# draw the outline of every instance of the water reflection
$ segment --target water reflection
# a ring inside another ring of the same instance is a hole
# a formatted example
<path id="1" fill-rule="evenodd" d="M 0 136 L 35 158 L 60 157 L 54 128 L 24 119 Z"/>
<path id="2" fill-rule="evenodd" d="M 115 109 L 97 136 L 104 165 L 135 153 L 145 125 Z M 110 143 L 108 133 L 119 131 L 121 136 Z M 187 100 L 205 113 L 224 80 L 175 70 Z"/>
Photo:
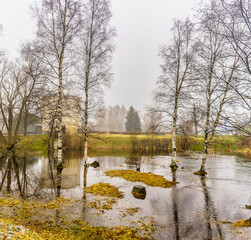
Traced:
<path id="1" fill-rule="evenodd" d="M 172 199 L 173 211 L 173 220 L 175 228 L 175 239 L 178 240 L 180 239 L 179 232 L 179 212 L 178 203 L 179 201 L 178 196 L 178 191 L 177 186 L 176 184 L 172 186 L 171 199 Z M 173 182 L 177 182 L 176 173 L 176 169 L 172 169 L 172 180 Z"/>
<path id="2" fill-rule="evenodd" d="M 209 191 L 206 184 L 206 178 L 202 176 L 200 180 L 202 185 L 203 189 L 205 204 L 205 216 L 207 224 L 207 239 L 209 240 L 213 239 L 213 234 L 212 225 L 213 223 L 216 225 L 217 233 L 218 234 L 217 238 L 222 239 L 223 239 L 223 237 L 221 227 L 219 223 L 219 221 L 216 208 L 215 209 L 214 203 L 209 193 Z M 215 221 L 211 221 L 212 218 Z"/>
<path id="3" fill-rule="evenodd" d="M 128 157 L 126 157 L 125 162 L 129 165 L 131 165 L 135 167 L 136 168 L 132 170 L 134 170 L 140 172 L 144 166 L 144 159 L 140 153 L 141 152 L 136 151 L 132 151 Z"/>
<path id="4" fill-rule="evenodd" d="M 29 158 L 25 155 L 24 157 L 15 156 L 15 152 L 13 152 L 7 156 L 1 156 L 1 180 L 0 191 L 5 192 L 9 194 L 14 194 L 18 193 L 20 197 L 26 199 L 32 196 L 36 196 L 37 192 L 40 187 L 40 183 L 39 178 L 37 174 L 33 174 L 31 170 L 33 167 L 37 159 Z"/>
<path id="5" fill-rule="evenodd" d="M 123 157 L 94 157 L 89 159 L 90 163 L 96 161 L 100 163 L 100 167 L 94 168 L 85 164 L 82 155 L 67 153 L 64 158 L 64 169 L 59 172 L 54 157 L 27 157 L 11 156 L 0 158 L 0 193 L 8 193 L 28 199 L 33 198 L 41 198 L 46 199 L 58 196 L 80 200 L 79 205 L 73 206 L 70 213 L 76 218 L 84 219 L 91 224 L 112 226 L 119 224 L 130 225 L 130 221 L 148 216 L 153 216 L 157 226 L 162 227 L 157 230 L 156 239 L 166 239 L 166 235 L 171 239 L 235 239 L 235 235 L 229 229 L 219 224 L 220 220 L 229 220 L 234 221 L 247 218 L 249 213 L 243 209 L 250 199 L 249 192 L 251 183 L 250 172 L 251 162 L 230 156 L 218 156 L 208 160 L 210 175 L 206 178 L 201 178 L 192 174 L 199 164 L 194 159 L 180 158 L 181 165 L 185 168 L 172 173 L 167 167 L 171 160 L 169 156 L 156 156 L 152 158 L 133 154 Z M 147 193 L 144 201 L 134 198 L 131 193 L 132 188 L 139 183 L 128 182 L 120 178 L 110 178 L 104 175 L 104 171 L 112 169 L 130 169 L 137 170 L 137 167 L 143 172 L 150 172 L 164 176 L 169 180 L 181 182 L 167 189 L 145 186 Z M 90 203 L 95 197 L 85 193 L 86 187 L 99 182 L 107 182 L 117 187 L 125 193 L 124 198 L 119 200 L 114 209 L 107 211 L 102 216 L 96 215 L 95 209 L 91 209 Z M 120 222 L 121 211 L 125 208 L 134 208 L 136 207 L 141 209 L 135 216 L 124 220 Z M 54 218 L 57 220 L 66 213 L 55 212 Z"/>
<path id="6" fill-rule="evenodd" d="M 86 165 L 83 159 L 81 159 L 81 166 L 84 165 L 83 181 L 83 189 L 82 187 L 83 191 L 83 199 L 86 200 L 86 195 L 87 179 L 88 169 L 89 167 L 87 163 Z M 87 202 L 84 202 L 84 205 L 86 205 L 85 203 Z"/>

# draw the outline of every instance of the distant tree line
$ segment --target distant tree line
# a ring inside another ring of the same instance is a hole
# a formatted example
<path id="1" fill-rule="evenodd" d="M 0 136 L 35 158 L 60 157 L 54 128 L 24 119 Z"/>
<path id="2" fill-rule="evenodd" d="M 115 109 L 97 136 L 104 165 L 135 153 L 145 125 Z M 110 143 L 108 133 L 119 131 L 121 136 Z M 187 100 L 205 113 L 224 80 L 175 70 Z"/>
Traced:
<path id="1" fill-rule="evenodd" d="M 92 130 L 103 131 L 109 131 L 124 132 L 125 130 L 125 121 L 127 113 L 127 110 L 124 105 L 120 106 L 118 105 L 114 105 L 116 106 L 111 106 L 105 107 L 105 106 L 102 108 L 100 113 L 95 120 L 92 125 Z"/>
<path id="2" fill-rule="evenodd" d="M 141 122 L 140 117 L 137 111 L 131 106 L 128 112 L 124 105 L 121 106 L 117 105 L 113 106 L 103 107 L 99 117 L 96 118 L 92 125 L 92 130 L 101 131 L 105 131 L 126 132 L 124 131 L 130 132 L 134 131 L 137 132 L 141 132 Z"/>

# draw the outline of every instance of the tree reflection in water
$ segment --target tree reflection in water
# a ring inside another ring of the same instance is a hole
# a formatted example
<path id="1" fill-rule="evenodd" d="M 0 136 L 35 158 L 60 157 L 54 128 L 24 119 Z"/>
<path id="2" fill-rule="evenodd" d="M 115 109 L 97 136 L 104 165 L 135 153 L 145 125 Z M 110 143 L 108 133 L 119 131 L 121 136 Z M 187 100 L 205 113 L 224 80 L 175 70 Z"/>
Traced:
<path id="1" fill-rule="evenodd" d="M 205 205 L 205 215 L 207 223 L 207 239 L 209 240 L 213 239 L 212 223 L 215 223 L 219 239 L 223 239 L 223 237 L 221 227 L 219 223 L 217 212 L 212 199 L 209 193 L 208 188 L 206 184 L 206 179 L 205 177 L 201 177 L 201 182 L 203 189 Z M 215 221 L 211 221 L 212 218 Z"/>
<path id="2" fill-rule="evenodd" d="M 75 153 L 64 157 L 64 164 L 68 166 L 61 171 L 61 182 L 57 181 L 57 165 L 53 157 L 30 157 L 25 155 L 21 157 L 16 155 L 0 156 L 0 190 L 2 194 L 10 194 L 15 197 L 20 196 L 25 199 L 30 200 L 36 198 L 45 201 L 53 199 L 58 195 L 66 198 L 79 199 L 74 206 L 53 213 L 53 219 L 59 219 L 64 217 L 66 211 L 75 218 L 84 219 L 92 224 L 103 224 L 103 216 L 92 214 L 96 211 L 88 205 L 95 197 L 85 193 L 85 188 L 87 184 L 91 185 L 98 182 L 108 182 L 116 186 L 125 192 L 125 198 L 119 201 L 112 211 L 107 211 L 105 215 L 112 219 L 108 224 L 119 221 L 121 214 L 121 208 L 139 207 L 143 209 L 137 213 L 139 217 L 151 216 L 156 217 L 156 222 L 161 228 L 158 233 L 159 239 L 166 239 L 168 234 L 169 239 L 222 239 L 231 236 L 236 237 L 235 233 L 230 232 L 229 228 L 220 224 L 219 220 L 228 218 L 240 208 L 235 208 L 230 213 L 223 208 L 227 205 L 234 207 L 234 203 L 239 200 L 236 196 L 239 192 L 239 183 L 238 181 L 232 190 L 237 194 L 233 194 L 225 201 L 217 201 L 217 206 L 213 199 L 221 199 L 229 194 L 222 187 L 223 180 L 219 188 L 212 179 L 190 175 L 190 168 L 191 161 L 184 162 L 185 169 L 174 172 L 167 179 L 180 183 L 168 189 L 164 189 L 151 187 L 147 187 L 147 197 L 143 202 L 133 198 L 130 193 L 134 183 L 128 182 L 122 179 L 114 178 L 107 178 L 103 172 L 109 169 L 118 169 L 122 168 L 136 170 L 140 165 L 141 171 L 150 172 L 162 175 L 166 174 L 166 168 L 161 168 L 170 158 L 162 157 L 152 158 L 148 162 L 147 157 L 143 156 L 141 161 L 138 160 L 139 155 L 134 156 L 130 159 L 126 157 L 100 157 L 90 158 L 90 161 L 95 160 L 101 163 L 100 168 L 96 169 L 86 166 L 81 155 L 74 152 Z M 126 224 L 130 225 L 130 216 L 128 219 L 124 218 Z M 232 158 L 233 166 L 237 162 Z M 223 191 L 222 195 L 217 195 L 219 191 Z M 246 178 L 248 181 L 248 174 L 245 170 Z M 211 184 L 214 184 L 214 188 L 210 188 Z M 230 184 L 235 184 L 235 179 Z M 219 211 L 221 207 L 224 211 Z"/>
<path id="3" fill-rule="evenodd" d="M 83 175 L 82 173 L 83 177 L 83 188 L 82 186 L 83 192 L 83 196 L 84 204 L 85 206 L 86 197 L 86 193 L 87 181 L 87 177 L 89 165 L 84 162 L 84 159 L 81 159 L 81 169 L 83 169 Z"/>
<path id="4" fill-rule="evenodd" d="M 16 193 L 14 192 L 19 192 L 19 196 L 25 199 L 29 196 L 27 189 L 28 189 L 27 169 L 26 168 L 27 161 L 27 157 L 25 156 L 21 158 L 21 159 L 16 156 L 14 151 L 10 153 L 9 152 L 8 156 L 2 156 L 1 159 L 1 163 L 3 171 L 2 172 L 2 179 L 0 187 L 0 191 L 2 192 L 6 191 L 9 194 Z"/>
<path id="5" fill-rule="evenodd" d="M 0 160 L 0 164 L 1 168 L 0 175 L 1 180 L 0 185 L 0 190 L 2 194 L 11 194 L 14 196 L 18 196 L 26 200 L 33 198 L 38 198 L 42 196 L 44 198 L 51 196 L 51 197 L 55 196 L 56 191 L 55 190 L 55 181 L 53 173 L 53 160 L 49 157 L 48 159 L 50 171 L 49 177 L 52 182 L 54 193 L 53 195 L 47 193 L 51 193 L 49 188 L 44 188 L 42 175 L 40 167 L 38 170 L 37 166 L 40 166 L 38 158 L 34 157 L 28 157 L 26 153 L 22 156 L 17 155 L 14 151 L 7 155 L 1 156 Z M 57 193 L 60 194 L 60 192 Z"/>
<path id="6" fill-rule="evenodd" d="M 175 183 L 172 187 L 171 196 L 173 208 L 173 219 L 175 227 L 175 239 L 178 240 L 180 239 L 179 230 L 179 218 L 178 199 L 178 191 L 177 186 Z M 174 182 L 178 181 L 176 179 L 176 169 L 172 169 L 172 181 Z"/>
<path id="7" fill-rule="evenodd" d="M 224 239 L 221 227 L 219 221 L 216 208 L 215 207 L 207 186 L 205 177 L 201 177 L 200 179 L 203 191 L 204 212 L 204 216 L 206 221 L 206 224 L 203 223 L 202 218 L 199 223 L 193 222 L 189 227 L 189 223 L 181 223 L 182 218 L 180 218 L 179 213 L 179 190 L 178 185 L 173 185 L 171 191 L 171 202 L 172 206 L 173 216 L 174 231 L 172 239 L 177 239 L 175 240 L 183 239 L 191 234 L 191 230 L 195 231 L 195 229 L 198 229 L 198 236 L 197 234 L 198 239 L 205 239 L 209 240 L 216 239 Z M 177 182 L 177 172 L 172 170 L 172 181 Z M 184 232 L 182 232 L 181 226 L 184 226 Z M 213 230 L 214 224 L 216 229 L 215 233 Z M 207 227 L 203 230 L 203 226 Z M 181 208 L 183 204 L 185 203 L 181 203 Z M 196 224 L 198 224 L 197 226 L 196 228 Z"/>
<path id="8" fill-rule="evenodd" d="M 138 153 L 140 152 L 135 151 L 131 151 L 129 157 L 126 158 L 125 161 L 127 164 L 135 165 L 135 171 L 136 171 L 140 172 L 142 169 L 144 162 L 143 164 L 142 158 L 142 154 Z"/>

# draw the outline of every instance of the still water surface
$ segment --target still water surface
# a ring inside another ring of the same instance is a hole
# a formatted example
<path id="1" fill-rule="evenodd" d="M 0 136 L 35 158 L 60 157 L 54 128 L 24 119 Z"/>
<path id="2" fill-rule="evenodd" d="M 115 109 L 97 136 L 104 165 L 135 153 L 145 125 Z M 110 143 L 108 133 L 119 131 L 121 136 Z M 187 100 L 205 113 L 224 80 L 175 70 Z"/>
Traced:
<path id="1" fill-rule="evenodd" d="M 100 167 L 96 168 L 89 167 L 86 176 L 82 157 L 67 155 L 65 159 L 66 168 L 62 172 L 61 197 L 81 200 L 70 209 L 70 216 L 75 219 L 84 219 L 89 223 L 95 225 L 111 226 L 118 225 L 133 226 L 132 221 L 139 220 L 147 224 L 152 222 L 156 228 L 154 236 L 157 239 L 251 239 L 251 228 L 241 229 L 241 233 L 237 233 L 236 229 L 232 229 L 230 224 L 221 224 L 220 221 L 235 221 L 250 218 L 251 210 L 245 209 L 245 205 L 251 205 L 251 160 L 236 156 L 218 155 L 209 157 L 206 164 L 208 175 L 204 178 L 191 174 L 200 168 L 200 157 L 179 157 L 179 168 L 174 175 L 169 168 L 171 156 L 140 157 L 140 163 L 129 157 L 118 157 L 110 156 L 89 158 L 90 163 L 96 160 L 100 163 Z M 22 190 L 28 198 L 50 199 L 55 197 L 56 170 L 54 162 L 46 157 L 33 157 L 17 160 L 17 164 L 2 160 L 0 162 L 1 171 L 0 176 L 3 181 L 1 186 L 2 195 L 9 192 L 17 196 Z M 91 208 L 88 203 L 95 201 L 95 197 L 90 194 L 86 194 L 86 200 L 83 200 L 84 192 L 84 187 L 100 182 L 109 183 L 119 188 L 124 194 L 124 198 L 119 200 L 111 210 L 106 210 L 100 214 L 98 210 Z M 115 169 L 130 169 L 135 170 L 139 168 L 141 172 L 149 172 L 163 176 L 168 180 L 176 181 L 180 183 L 168 189 L 147 186 L 141 183 L 133 183 L 120 178 L 112 178 L 105 176 L 104 171 Z M 147 192 L 146 198 L 142 200 L 134 198 L 131 191 L 135 184 L 144 185 Z M 139 211 L 132 216 L 125 213 L 125 209 L 139 207 Z M 7 169 L 11 169 L 11 174 L 5 174 Z M 16 179 L 18 171 L 19 180 Z"/>

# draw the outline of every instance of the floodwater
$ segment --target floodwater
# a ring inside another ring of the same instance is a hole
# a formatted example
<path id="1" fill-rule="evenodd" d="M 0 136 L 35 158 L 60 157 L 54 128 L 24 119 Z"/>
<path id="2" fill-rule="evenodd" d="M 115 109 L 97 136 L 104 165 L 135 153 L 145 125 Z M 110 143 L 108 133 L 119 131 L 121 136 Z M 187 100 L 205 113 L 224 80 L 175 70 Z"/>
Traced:
<path id="1" fill-rule="evenodd" d="M 65 155 L 65 167 L 62 173 L 61 197 L 81 200 L 70 209 L 71 218 L 85 220 L 92 225 L 115 226 L 121 225 L 134 227 L 140 224 L 153 224 L 156 230 L 153 234 L 155 239 L 185 239 L 251 239 L 251 228 L 236 229 L 230 224 L 222 224 L 221 221 L 235 221 L 250 218 L 251 212 L 244 205 L 251 205 L 251 160 L 237 156 L 221 155 L 209 156 L 206 165 L 208 175 L 204 178 L 192 174 L 200 168 L 200 156 L 189 156 L 179 157 L 179 167 L 176 173 L 172 173 L 169 167 L 171 160 L 170 156 L 139 157 L 135 158 L 110 156 L 89 158 L 89 164 L 97 160 L 101 165 L 97 168 L 89 167 L 85 169 L 82 157 Z M 28 198 L 49 199 L 55 197 L 56 169 L 54 162 L 46 157 L 33 157 L 17 160 L 15 164 L 5 160 L 0 160 L 0 176 L 1 182 L 0 189 L 2 194 L 9 193 L 19 195 L 21 191 Z M 164 176 L 168 180 L 180 182 L 170 188 L 151 187 L 140 183 L 129 182 L 121 178 L 110 178 L 105 175 L 104 171 L 114 169 L 129 169 L 152 173 Z M 124 193 L 124 198 L 118 200 L 111 210 L 101 211 L 91 207 L 89 203 L 97 200 L 95 195 L 84 194 L 84 187 L 100 182 L 110 183 Z M 131 192 L 134 185 L 145 185 L 147 194 L 144 200 L 134 198 Z M 126 208 L 139 208 L 138 212 L 131 215 L 126 213 Z M 5 169 L 11 169 L 7 175 Z"/>

